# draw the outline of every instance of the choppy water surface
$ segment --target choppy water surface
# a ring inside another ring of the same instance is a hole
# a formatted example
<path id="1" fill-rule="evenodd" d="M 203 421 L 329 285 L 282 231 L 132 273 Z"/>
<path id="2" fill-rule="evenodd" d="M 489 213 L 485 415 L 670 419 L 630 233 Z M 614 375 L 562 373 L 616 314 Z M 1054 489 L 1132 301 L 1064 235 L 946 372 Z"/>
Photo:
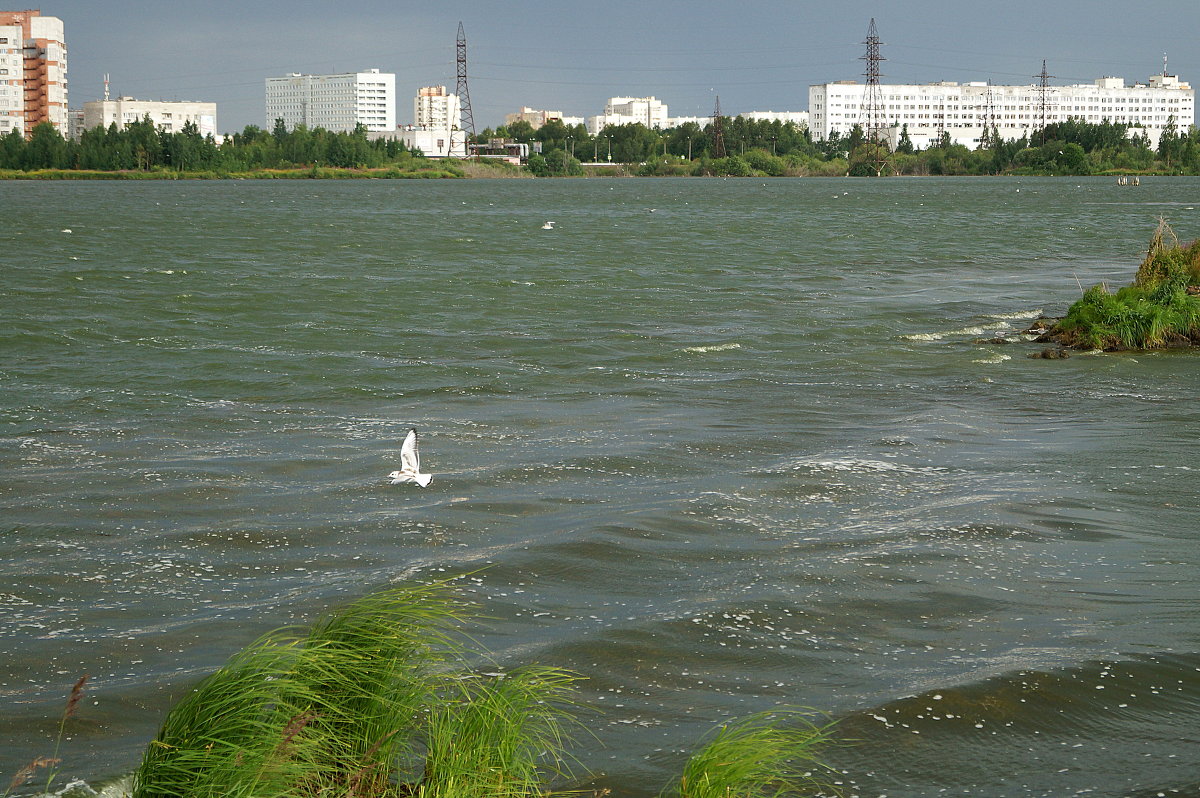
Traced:
<path id="1" fill-rule="evenodd" d="M 597 740 L 582 743 L 592 785 L 633 797 L 657 794 L 696 737 L 722 720 L 783 704 L 813 706 L 838 719 L 851 744 L 831 752 L 851 795 L 1196 795 L 1200 788 L 1200 617 L 1197 613 L 1200 375 L 1195 352 L 1028 360 L 1033 344 L 973 344 L 1064 308 L 1089 284 L 1128 282 L 1161 214 L 1184 239 L 1200 236 L 1200 180 L 1152 180 L 1124 189 L 1107 180 L 641 180 L 91 184 L 1 183 L 0 422 L 0 780 L 51 747 L 64 695 L 81 672 L 94 679 L 64 755 L 64 776 L 98 781 L 130 771 L 174 698 L 255 636 L 397 581 L 460 575 L 491 621 L 476 634 L 505 666 L 538 661 L 581 671 Z M 431 487 L 386 485 L 407 427 L 418 426 Z"/>

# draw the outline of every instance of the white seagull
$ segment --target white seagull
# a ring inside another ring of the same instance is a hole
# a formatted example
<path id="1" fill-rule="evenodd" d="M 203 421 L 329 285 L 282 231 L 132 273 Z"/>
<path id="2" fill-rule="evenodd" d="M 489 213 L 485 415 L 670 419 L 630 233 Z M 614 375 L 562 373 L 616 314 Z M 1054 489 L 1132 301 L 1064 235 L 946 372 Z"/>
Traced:
<path id="1" fill-rule="evenodd" d="M 541 229 L 550 230 L 554 229 L 554 222 L 550 221 L 547 221 L 543 224 Z"/>
<path id="2" fill-rule="evenodd" d="M 420 466 L 416 430 L 411 428 L 403 442 L 401 453 L 401 470 L 392 471 L 388 476 L 391 480 L 391 484 L 399 484 L 407 482 L 414 482 L 422 487 L 426 487 L 432 479 L 432 475 L 420 473 Z"/>

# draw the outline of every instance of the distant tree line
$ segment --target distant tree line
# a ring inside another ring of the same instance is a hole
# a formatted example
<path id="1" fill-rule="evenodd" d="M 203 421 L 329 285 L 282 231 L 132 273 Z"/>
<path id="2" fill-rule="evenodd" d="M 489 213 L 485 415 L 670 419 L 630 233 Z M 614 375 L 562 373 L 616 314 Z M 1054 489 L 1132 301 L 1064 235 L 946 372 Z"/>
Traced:
<path id="1" fill-rule="evenodd" d="M 182 172 L 231 172 L 302 167 L 375 168 L 392 165 L 404 165 L 421 156 L 395 140 L 369 140 L 362 126 L 351 132 L 332 132 L 324 129 L 299 126 L 289 131 L 279 119 L 270 133 L 252 124 L 218 144 L 212 136 L 202 136 L 194 123 L 187 123 L 180 132 L 169 132 L 158 129 L 148 116 L 119 128 L 116 123 L 83 131 L 79 142 L 64 139 L 58 129 L 46 122 L 35 127 L 28 141 L 16 128 L 0 139 L 0 170 L 64 170 L 135 171 L 170 170 Z"/>
<path id="2" fill-rule="evenodd" d="M 1092 123 L 1077 119 L 1056 123 L 1021 139 L 1003 139 L 994 128 L 974 149 L 952 142 L 948 133 L 922 151 L 913 146 L 906 127 L 901 129 L 894 152 L 886 142 L 870 139 L 858 125 L 845 134 L 814 142 L 808 130 L 791 123 L 733 117 L 721 119 L 724 154 L 717 152 L 713 124 L 688 123 L 662 131 L 639 124 L 610 125 L 593 137 L 583 125 L 568 126 L 556 119 L 535 130 L 525 121 L 484 131 L 474 139 L 480 144 L 496 137 L 541 145 L 541 152 L 530 156 L 527 170 L 537 176 L 583 174 L 583 162 L 623 164 L 642 175 L 798 176 L 803 175 L 985 175 L 989 174 L 1078 175 L 1108 173 L 1200 174 L 1200 130 L 1182 130 L 1170 119 L 1153 149 L 1145 131 L 1110 122 Z M 347 133 L 299 126 L 289 131 L 280 119 L 269 132 L 252 125 L 218 143 L 210 136 L 202 136 L 191 122 L 178 132 L 159 131 L 148 116 L 119 128 L 114 124 L 85 131 L 79 142 L 65 140 L 56 128 L 46 123 L 36 126 L 28 140 L 16 129 L 0 139 L 0 170 L 61 170 L 215 172 L 220 173 L 307 167 L 373 168 L 410 167 L 423 156 L 394 139 L 369 140 L 363 127 Z"/>
<path id="3" fill-rule="evenodd" d="M 556 119 L 535 130 L 525 121 L 483 132 L 479 138 L 506 137 L 521 141 L 542 143 L 542 155 L 530 158 L 530 169 L 537 174 L 579 174 L 582 160 L 638 165 L 637 173 L 645 175 L 871 175 L 878 174 L 931 175 L 992 175 L 1001 174 L 1078 175 L 1120 172 L 1200 174 L 1200 130 L 1182 131 L 1169 120 L 1155 148 L 1145 131 L 1110 122 L 1089 123 L 1079 118 L 1057 123 L 1019 139 L 1004 139 L 993 129 L 974 149 L 952 142 L 948 133 L 922 151 L 914 147 L 905 126 L 901 131 L 894 151 L 883 142 L 868 139 L 859 125 L 844 135 L 836 134 L 823 141 L 813 141 L 808 130 L 789 123 L 732 117 L 721 119 L 725 156 L 716 158 L 713 124 L 688 123 L 667 130 L 653 130 L 641 124 L 609 126 L 593 137 L 583 125 L 567 126 Z"/>

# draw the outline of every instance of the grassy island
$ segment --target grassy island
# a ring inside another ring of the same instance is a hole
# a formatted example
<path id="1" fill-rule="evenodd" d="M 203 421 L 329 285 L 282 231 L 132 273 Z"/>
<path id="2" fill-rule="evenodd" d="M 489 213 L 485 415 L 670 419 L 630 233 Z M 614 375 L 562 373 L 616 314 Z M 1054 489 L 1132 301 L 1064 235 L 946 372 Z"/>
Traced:
<path id="1" fill-rule="evenodd" d="M 1200 239 L 1184 247 L 1165 221 L 1161 220 L 1132 284 L 1113 292 L 1103 283 L 1090 287 L 1039 340 L 1053 342 L 1075 349 L 1116 351 L 1134 349 L 1156 349 L 1200 344 Z"/>

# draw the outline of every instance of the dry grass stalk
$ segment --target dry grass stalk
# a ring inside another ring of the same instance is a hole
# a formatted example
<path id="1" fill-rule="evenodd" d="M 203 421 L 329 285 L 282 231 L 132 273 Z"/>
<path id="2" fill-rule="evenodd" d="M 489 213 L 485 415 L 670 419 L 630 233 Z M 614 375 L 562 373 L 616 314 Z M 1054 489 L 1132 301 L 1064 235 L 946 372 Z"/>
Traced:
<path id="1" fill-rule="evenodd" d="M 79 703 L 82 697 L 84 688 L 90 677 L 86 672 L 74 685 L 64 712 L 63 720 L 69 719 L 75 715 Z"/>
<path id="2" fill-rule="evenodd" d="M 31 762 L 16 773 L 4 794 L 7 795 L 27 782 L 33 775 L 38 770 L 42 768 L 51 767 L 60 763 L 61 759 L 49 757 L 37 757 Z"/>
<path id="3" fill-rule="evenodd" d="M 279 750 L 285 749 L 296 736 L 307 726 L 313 721 L 320 717 L 320 713 L 312 711 L 298 714 L 292 717 L 282 733 L 282 739 L 279 746 Z"/>

